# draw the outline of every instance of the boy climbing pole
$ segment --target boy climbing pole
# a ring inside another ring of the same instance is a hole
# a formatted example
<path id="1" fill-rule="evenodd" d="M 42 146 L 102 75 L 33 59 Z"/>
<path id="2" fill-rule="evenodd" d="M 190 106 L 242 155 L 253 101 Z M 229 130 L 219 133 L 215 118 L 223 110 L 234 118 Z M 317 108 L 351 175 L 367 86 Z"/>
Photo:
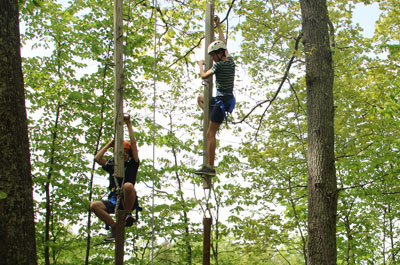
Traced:
<path id="1" fill-rule="evenodd" d="M 130 116 L 125 116 L 124 121 L 128 128 L 130 142 L 124 140 L 124 169 L 125 174 L 124 183 L 122 178 L 118 178 L 118 186 L 122 188 L 123 183 L 123 199 L 119 208 L 124 209 L 128 212 L 125 218 L 125 226 L 132 226 L 135 220 L 131 213 L 133 209 L 139 210 L 135 187 L 137 172 L 138 172 L 139 162 L 138 150 Z M 90 209 L 103 221 L 110 227 L 110 231 L 108 235 L 104 240 L 107 241 L 114 241 L 116 233 L 116 223 L 109 213 L 114 213 L 117 201 L 116 190 L 117 186 L 114 180 L 114 167 L 113 158 L 106 160 L 104 156 L 107 150 L 114 147 L 114 140 L 110 140 L 105 146 L 101 148 L 94 158 L 97 163 L 101 165 L 104 170 L 109 173 L 109 187 L 110 193 L 107 200 L 95 201 L 90 204 Z"/>
<path id="2" fill-rule="evenodd" d="M 203 80 L 215 74 L 216 97 L 213 97 L 210 105 L 212 106 L 209 125 L 206 137 L 208 142 L 208 152 L 207 165 L 205 165 L 200 169 L 195 171 L 195 174 L 212 176 L 217 175 L 214 166 L 216 143 L 216 134 L 220 126 L 224 119 L 227 120 L 226 116 L 226 112 L 232 112 L 235 105 L 235 98 L 233 94 L 235 71 L 235 64 L 226 47 L 224 35 L 222 31 L 219 17 L 215 17 L 214 20 L 218 29 L 219 39 L 211 43 L 208 47 L 208 53 L 215 64 L 207 71 L 203 69 L 205 64 L 204 60 L 199 61 L 200 75 Z M 202 93 L 198 98 L 198 103 L 203 110 L 204 108 L 204 96 Z"/>

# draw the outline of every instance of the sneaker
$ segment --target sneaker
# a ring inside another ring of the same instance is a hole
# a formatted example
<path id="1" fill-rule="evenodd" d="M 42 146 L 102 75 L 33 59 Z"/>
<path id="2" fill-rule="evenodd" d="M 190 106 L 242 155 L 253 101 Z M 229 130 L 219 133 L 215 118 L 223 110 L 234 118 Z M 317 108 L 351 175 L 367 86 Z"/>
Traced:
<path id="1" fill-rule="evenodd" d="M 132 215 L 131 213 L 127 213 L 126 217 L 125 218 L 125 226 L 127 227 L 131 227 L 135 221 L 135 219 Z"/>
<path id="2" fill-rule="evenodd" d="M 203 166 L 201 169 L 197 170 L 194 172 L 196 175 L 200 175 L 215 176 L 216 174 L 216 173 L 215 169 L 212 169 L 206 166 Z"/>
<path id="3" fill-rule="evenodd" d="M 111 226 L 108 234 L 106 238 L 104 238 L 104 241 L 109 242 L 114 241 L 116 236 L 116 229 L 112 227 Z"/>

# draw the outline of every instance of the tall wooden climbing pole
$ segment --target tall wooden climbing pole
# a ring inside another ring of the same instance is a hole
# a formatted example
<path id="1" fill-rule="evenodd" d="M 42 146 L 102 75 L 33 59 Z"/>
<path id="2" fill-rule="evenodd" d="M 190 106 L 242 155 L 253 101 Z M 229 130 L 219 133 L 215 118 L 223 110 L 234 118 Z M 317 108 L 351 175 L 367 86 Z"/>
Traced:
<path id="1" fill-rule="evenodd" d="M 203 165 L 207 165 L 208 155 L 208 150 L 207 131 L 209 126 L 210 118 L 210 101 L 212 96 L 213 88 L 213 77 L 211 76 L 203 81 L 204 87 L 204 109 L 203 132 Z M 206 7 L 205 35 L 205 69 L 206 71 L 212 67 L 212 61 L 211 56 L 208 55 L 208 46 L 214 39 L 214 0 L 212 0 L 207 2 Z M 212 176 L 207 176 L 203 175 L 203 189 L 210 189 L 212 184 Z"/>
<path id="2" fill-rule="evenodd" d="M 114 71 L 114 127 L 115 133 L 114 140 L 115 138 L 114 147 L 114 158 L 115 166 L 114 171 L 117 178 L 124 178 L 124 155 L 123 142 L 124 138 L 123 131 L 123 93 L 124 83 L 123 54 L 123 0 L 114 0 L 114 64 L 115 62 Z M 124 249 L 124 233 L 125 235 L 124 216 L 123 211 L 117 211 L 116 245 L 115 246 L 115 265 L 123 265 Z"/>
<path id="3" fill-rule="evenodd" d="M 210 116 L 210 101 L 212 96 L 213 88 L 213 77 L 211 76 L 204 81 L 204 109 L 203 132 L 203 165 L 207 165 L 208 159 L 208 150 L 207 131 L 209 126 Z M 206 6 L 205 36 L 205 69 L 206 71 L 211 68 L 213 63 L 211 58 L 208 54 L 208 47 L 211 42 L 214 41 L 214 0 L 208 0 Z M 207 211 L 206 212 L 203 221 L 203 265 L 210 265 L 211 234 L 212 216 L 207 217 L 206 215 Z M 203 189 L 212 189 L 212 176 L 203 176 Z M 208 211 L 208 197 L 207 199 L 207 209 Z"/>

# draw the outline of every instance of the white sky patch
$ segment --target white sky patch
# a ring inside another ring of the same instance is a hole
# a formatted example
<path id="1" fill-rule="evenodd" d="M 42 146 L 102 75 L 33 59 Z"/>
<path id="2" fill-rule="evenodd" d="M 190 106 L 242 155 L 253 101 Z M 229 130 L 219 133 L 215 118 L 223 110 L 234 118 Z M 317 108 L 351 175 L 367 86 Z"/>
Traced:
<path id="1" fill-rule="evenodd" d="M 362 3 L 357 3 L 353 15 L 353 22 L 354 24 L 358 24 L 362 27 L 364 31 L 363 32 L 365 37 L 369 38 L 373 37 L 375 29 L 375 24 L 377 20 L 378 20 L 381 13 L 378 3 L 374 3 L 370 5 L 366 5 Z"/>

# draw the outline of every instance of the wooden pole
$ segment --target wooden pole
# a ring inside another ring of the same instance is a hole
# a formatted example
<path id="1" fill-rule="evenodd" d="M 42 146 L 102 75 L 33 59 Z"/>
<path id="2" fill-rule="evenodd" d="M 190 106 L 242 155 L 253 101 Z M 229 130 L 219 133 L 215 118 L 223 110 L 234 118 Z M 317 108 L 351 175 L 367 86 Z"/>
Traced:
<path id="1" fill-rule="evenodd" d="M 207 218 L 206 216 L 203 220 L 203 225 L 204 229 L 203 234 L 203 265 L 210 265 L 210 254 L 211 243 L 210 245 L 211 239 L 211 232 L 212 218 Z"/>
<path id="2" fill-rule="evenodd" d="M 115 264 L 118 265 L 123 265 L 124 261 L 124 250 L 125 230 L 125 221 L 126 211 L 124 210 L 117 210 L 117 222 L 116 233 L 116 237 L 115 244 L 116 242 L 115 253 Z"/>
<path id="3" fill-rule="evenodd" d="M 203 132 L 203 165 L 206 165 L 208 161 L 208 150 L 207 131 L 209 126 L 210 116 L 210 101 L 212 96 L 213 88 L 213 77 L 211 76 L 205 80 L 204 85 L 204 109 Z M 210 55 L 208 55 L 208 46 L 214 39 L 214 1 L 206 3 L 205 39 L 205 67 L 206 71 L 211 68 L 213 63 Z M 210 189 L 212 185 L 212 176 L 203 176 L 203 189 Z"/>
<path id="4" fill-rule="evenodd" d="M 203 132 L 203 165 L 206 165 L 208 161 L 208 150 L 207 131 L 209 126 L 210 116 L 210 102 L 212 97 L 213 87 L 213 79 L 211 75 L 210 77 L 205 80 L 204 85 L 204 109 Z M 212 61 L 211 57 L 208 53 L 208 47 L 211 42 L 214 41 L 214 0 L 212 0 L 207 2 L 206 6 L 205 37 L 205 67 L 206 71 L 212 67 Z M 210 265 L 211 234 L 211 230 L 212 218 L 204 217 L 203 222 L 203 265 Z M 203 189 L 211 189 L 212 185 L 212 176 L 203 176 Z"/>
<path id="5" fill-rule="evenodd" d="M 124 178 L 124 155 L 123 142 L 124 138 L 123 131 L 123 83 L 124 79 L 123 62 L 123 0 L 114 0 L 114 64 L 115 62 L 114 71 L 114 120 L 115 132 L 114 140 L 115 138 L 114 149 L 114 172 L 117 178 Z M 115 249 L 115 264 L 119 265 L 123 264 L 124 249 L 124 217 L 119 216 L 121 211 L 117 211 L 117 237 Z M 123 228 L 121 229 L 121 224 Z"/>

